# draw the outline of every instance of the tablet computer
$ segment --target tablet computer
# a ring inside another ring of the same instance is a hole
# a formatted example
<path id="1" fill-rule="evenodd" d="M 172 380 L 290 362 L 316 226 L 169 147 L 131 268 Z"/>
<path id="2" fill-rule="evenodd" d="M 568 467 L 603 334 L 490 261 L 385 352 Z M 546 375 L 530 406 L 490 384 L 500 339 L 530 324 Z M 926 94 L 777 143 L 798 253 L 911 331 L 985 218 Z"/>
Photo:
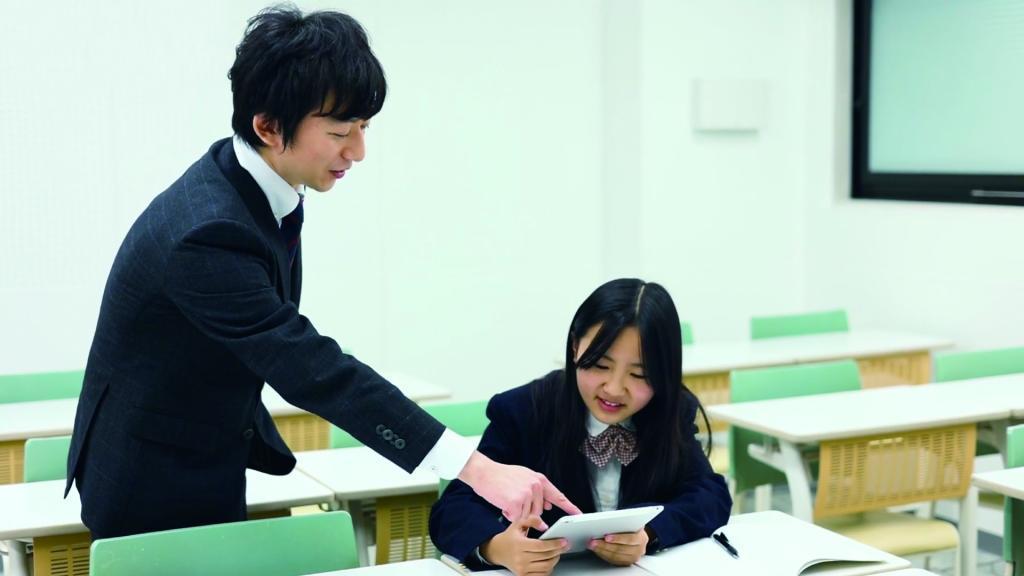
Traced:
<path id="1" fill-rule="evenodd" d="M 590 539 L 601 538 L 609 534 L 635 532 L 642 528 L 663 510 L 663 506 L 658 505 L 576 515 L 569 515 L 561 518 L 538 538 L 542 540 L 561 538 L 567 539 L 570 545 L 569 553 L 585 552 Z"/>

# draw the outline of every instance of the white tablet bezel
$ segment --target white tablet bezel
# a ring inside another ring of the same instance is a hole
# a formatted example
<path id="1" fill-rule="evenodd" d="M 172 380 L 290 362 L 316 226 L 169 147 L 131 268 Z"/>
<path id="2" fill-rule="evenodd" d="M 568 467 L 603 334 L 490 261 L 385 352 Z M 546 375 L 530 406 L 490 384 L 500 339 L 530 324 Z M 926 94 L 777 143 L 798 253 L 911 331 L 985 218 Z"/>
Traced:
<path id="1" fill-rule="evenodd" d="M 542 540 L 565 538 L 571 543 L 569 553 L 586 551 L 590 539 L 601 538 L 608 534 L 636 532 L 663 511 L 663 505 L 651 506 L 577 515 L 568 515 L 561 518 L 538 538 Z"/>

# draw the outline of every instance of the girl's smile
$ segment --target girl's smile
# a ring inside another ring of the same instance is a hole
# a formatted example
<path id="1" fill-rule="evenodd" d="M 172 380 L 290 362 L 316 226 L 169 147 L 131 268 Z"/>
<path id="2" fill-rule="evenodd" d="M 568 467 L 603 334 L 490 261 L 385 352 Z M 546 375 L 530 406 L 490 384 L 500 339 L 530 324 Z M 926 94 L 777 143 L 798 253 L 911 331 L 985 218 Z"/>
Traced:
<path id="1" fill-rule="evenodd" d="M 577 368 L 577 383 L 581 397 L 591 414 L 600 421 L 609 425 L 621 423 L 645 407 L 653 395 L 653 390 L 646 380 L 641 354 L 639 330 L 633 325 L 623 329 L 598 362 L 588 368 Z M 601 328 L 599 324 L 590 328 L 577 344 L 575 360 L 579 360 Z"/>

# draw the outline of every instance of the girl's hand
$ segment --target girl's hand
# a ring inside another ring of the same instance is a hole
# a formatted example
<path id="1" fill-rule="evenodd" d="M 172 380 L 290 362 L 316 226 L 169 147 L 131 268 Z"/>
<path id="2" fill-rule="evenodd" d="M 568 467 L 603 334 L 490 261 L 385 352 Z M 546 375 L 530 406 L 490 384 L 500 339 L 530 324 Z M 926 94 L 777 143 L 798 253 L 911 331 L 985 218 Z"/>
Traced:
<path id="1" fill-rule="evenodd" d="M 531 527 L 539 529 L 543 524 L 539 516 L 529 516 L 528 518 L 512 523 L 506 530 L 480 546 L 481 556 L 489 563 L 503 566 L 518 576 L 532 575 L 537 576 L 546 576 L 551 573 L 560 558 L 560 554 L 568 549 L 568 542 L 564 539 L 541 540 L 529 538 L 527 534 Z"/>
<path id="2" fill-rule="evenodd" d="M 633 564 L 645 555 L 647 545 L 649 540 L 646 530 L 642 528 L 638 531 L 633 533 L 622 533 L 606 535 L 604 539 L 592 539 L 588 546 L 595 554 L 610 564 L 621 566 L 627 566 Z"/>

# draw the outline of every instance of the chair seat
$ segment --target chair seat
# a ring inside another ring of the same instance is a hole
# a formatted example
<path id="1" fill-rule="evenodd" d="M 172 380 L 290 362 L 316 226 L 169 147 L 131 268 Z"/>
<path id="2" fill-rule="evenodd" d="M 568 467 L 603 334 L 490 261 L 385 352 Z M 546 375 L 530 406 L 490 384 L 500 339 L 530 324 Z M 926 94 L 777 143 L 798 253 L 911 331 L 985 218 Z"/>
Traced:
<path id="1" fill-rule="evenodd" d="M 916 517 L 912 515 L 882 511 L 868 512 L 827 518 L 815 521 L 821 526 L 868 545 L 898 556 L 903 556 L 955 548 L 960 544 L 957 530 L 951 523 L 940 520 Z"/>

